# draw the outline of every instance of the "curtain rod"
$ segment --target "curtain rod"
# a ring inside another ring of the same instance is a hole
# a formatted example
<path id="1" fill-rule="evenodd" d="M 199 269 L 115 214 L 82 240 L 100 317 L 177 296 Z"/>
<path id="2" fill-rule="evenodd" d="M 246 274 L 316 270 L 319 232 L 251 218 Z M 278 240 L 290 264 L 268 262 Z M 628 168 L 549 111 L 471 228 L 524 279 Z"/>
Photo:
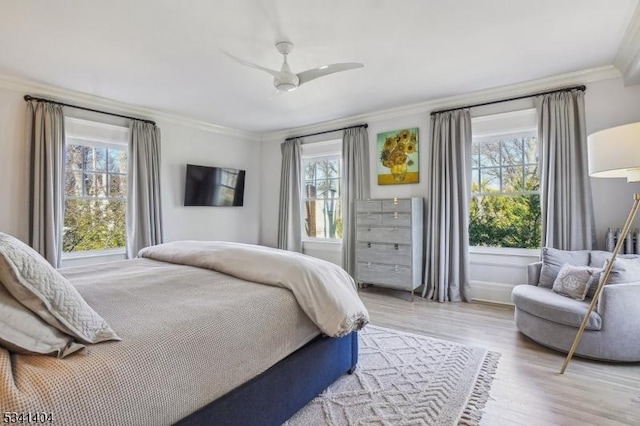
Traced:
<path id="1" fill-rule="evenodd" d="M 318 135 L 335 132 L 344 130 L 348 129 L 361 127 L 368 128 L 368 124 L 362 124 L 358 125 L 355 125 L 336 129 L 319 132 L 314 133 L 310 134 L 286 138 L 285 141 L 294 139 L 299 138 L 308 137 Z"/>
<path id="2" fill-rule="evenodd" d="M 25 95 L 24 98 L 25 101 L 32 101 L 30 100 L 45 102 L 78 109 L 103 114 L 134 120 L 140 121 L 156 125 L 155 121 L 133 117 L 114 113 L 93 109 L 75 105 L 47 99 L 35 97 L 29 95 Z"/>
<path id="3" fill-rule="evenodd" d="M 478 107 L 482 106 L 489 105 L 533 97 L 555 93 L 575 90 L 586 91 L 586 86 L 584 85 L 569 87 L 542 92 L 519 96 L 505 99 L 474 104 L 452 108 L 434 111 L 430 113 L 431 116 L 440 113 L 448 112 L 461 109 Z"/>

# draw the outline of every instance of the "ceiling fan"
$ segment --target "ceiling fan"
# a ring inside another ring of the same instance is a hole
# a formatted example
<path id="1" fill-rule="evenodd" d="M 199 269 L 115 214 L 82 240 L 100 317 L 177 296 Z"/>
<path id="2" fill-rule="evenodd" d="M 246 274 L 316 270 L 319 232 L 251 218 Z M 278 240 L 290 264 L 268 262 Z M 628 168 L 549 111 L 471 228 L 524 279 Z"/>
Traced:
<path id="1" fill-rule="evenodd" d="M 296 74 L 292 72 L 287 60 L 287 55 L 294 49 L 294 44 L 288 41 L 280 41 L 275 44 L 277 50 L 283 55 L 284 61 L 279 71 L 273 70 L 238 58 L 223 50 L 226 55 L 243 65 L 258 69 L 266 72 L 270 74 L 274 77 L 273 82 L 274 86 L 280 91 L 292 91 L 296 89 L 301 85 L 315 79 L 334 73 L 363 67 L 363 63 L 349 62 L 324 65 L 301 72 Z"/>

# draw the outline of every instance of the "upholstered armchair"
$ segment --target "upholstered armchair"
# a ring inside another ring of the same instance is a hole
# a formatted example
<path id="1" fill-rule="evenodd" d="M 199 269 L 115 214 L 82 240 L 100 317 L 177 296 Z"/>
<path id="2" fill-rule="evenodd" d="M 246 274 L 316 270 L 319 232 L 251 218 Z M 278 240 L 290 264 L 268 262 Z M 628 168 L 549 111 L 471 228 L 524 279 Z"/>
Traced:
<path id="1" fill-rule="evenodd" d="M 602 269 L 607 258 L 612 253 L 594 251 L 566 252 L 550 249 L 543 249 L 543 261 L 530 264 L 527 269 L 528 283 L 514 287 L 512 294 L 512 299 L 515 305 L 515 320 L 517 328 L 528 337 L 545 346 L 564 352 L 568 352 L 586 313 L 597 284 L 597 276 L 588 295 L 584 300 L 577 300 L 554 292 L 549 286 L 549 281 L 555 278 L 554 274 L 562 264 L 581 265 Z M 640 258 L 623 260 L 616 261 L 608 284 L 603 289 L 596 307 L 590 316 L 584 333 L 575 353 L 579 356 L 602 360 L 631 362 L 640 360 Z M 550 264 L 543 268 L 545 260 Z"/>

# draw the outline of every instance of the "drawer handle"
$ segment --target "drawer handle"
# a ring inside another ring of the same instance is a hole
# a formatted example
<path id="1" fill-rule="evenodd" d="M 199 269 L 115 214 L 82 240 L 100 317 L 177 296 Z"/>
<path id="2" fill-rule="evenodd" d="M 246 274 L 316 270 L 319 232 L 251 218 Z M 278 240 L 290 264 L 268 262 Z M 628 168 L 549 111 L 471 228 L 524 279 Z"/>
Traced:
<path id="1" fill-rule="evenodd" d="M 369 241 L 367 244 L 367 248 L 371 248 L 371 244 Z"/>
<path id="2" fill-rule="evenodd" d="M 399 244 L 395 243 L 397 244 L 394 244 L 394 248 L 395 250 L 399 250 Z"/>
<path id="3" fill-rule="evenodd" d="M 398 198 L 393 198 L 393 205 L 397 205 L 398 203 Z"/>
<path id="4" fill-rule="evenodd" d="M 398 272 L 399 268 L 398 265 L 394 265 L 394 271 L 397 272 Z"/>
<path id="5" fill-rule="evenodd" d="M 371 262 L 367 262 L 367 267 L 370 268 L 371 266 Z"/>
<path id="6" fill-rule="evenodd" d="M 370 212 L 366 212 L 366 216 L 368 217 L 372 214 Z"/>
<path id="7" fill-rule="evenodd" d="M 398 212 L 394 212 L 393 215 L 393 219 L 398 219 Z"/>
<path id="8" fill-rule="evenodd" d="M 369 232 L 371 231 L 371 227 L 369 226 L 367 229 L 368 233 Z"/>

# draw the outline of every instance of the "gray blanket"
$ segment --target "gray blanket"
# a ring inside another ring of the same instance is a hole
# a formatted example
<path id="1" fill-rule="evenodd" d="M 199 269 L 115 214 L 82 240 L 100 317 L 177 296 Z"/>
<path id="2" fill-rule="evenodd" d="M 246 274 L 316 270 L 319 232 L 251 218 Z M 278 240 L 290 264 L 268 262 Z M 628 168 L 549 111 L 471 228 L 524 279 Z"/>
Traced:
<path id="1" fill-rule="evenodd" d="M 144 248 L 139 252 L 139 256 L 162 261 L 211 269 L 246 280 L 289 289 L 303 310 L 316 325 L 328 336 L 339 337 L 360 329 L 369 322 L 368 312 L 358 295 L 354 281 L 348 273 L 339 266 L 323 260 L 298 253 L 261 246 L 231 242 L 215 241 L 177 241 Z"/>
<path id="2" fill-rule="evenodd" d="M 169 425 L 186 416 L 267 369 L 321 333 L 298 305 L 289 290 L 249 282 L 213 271 L 144 259 L 136 259 L 97 265 L 60 270 L 75 286 L 89 304 L 107 321 L 123 340 L 98 344 L 65 359 L 34 355 L 14 355 L 0 347 L 0 407 L 3 411 L 51 413 L 55 425 Z"/>

